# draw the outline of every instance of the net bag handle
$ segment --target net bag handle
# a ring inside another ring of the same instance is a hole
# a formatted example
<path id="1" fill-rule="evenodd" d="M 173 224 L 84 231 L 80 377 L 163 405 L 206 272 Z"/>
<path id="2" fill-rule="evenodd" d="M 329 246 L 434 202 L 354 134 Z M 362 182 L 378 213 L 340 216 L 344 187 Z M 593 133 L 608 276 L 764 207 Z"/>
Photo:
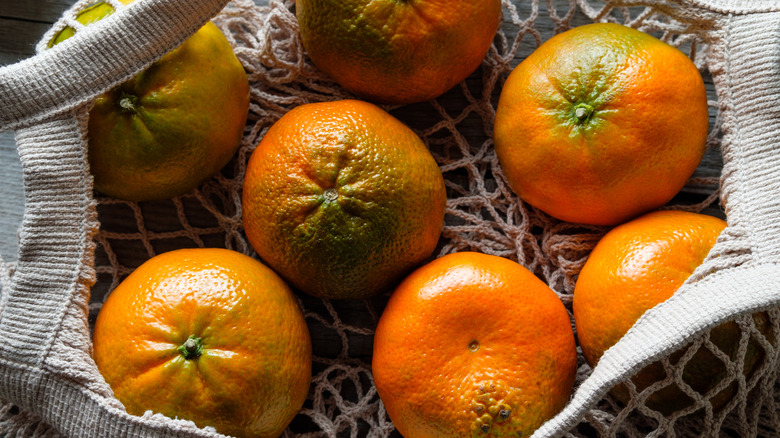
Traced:
<path id="1" fill-rule="evenodd" d="M 780 89 L 777 85 L 780 74 L 780 5 L 776 1 L 677 0 L 669 2 L 684 22 L 695 23 L 708 30 L 706 38 L 710 44 L 709 69 L 713 76 L 721 110 L 723 136 L 721 148 L 724 162 L 721 179 L 721 200 L 726 212 L 728 225 L 703 263 L 672 298 L 646 312 L 619 342 L 604 354 L 590 376 L 580 385 L 565 409 L 534 433 L 532 437 L 560 436 L 575 426 L 598 401 L 615 385 L 625 381 L 648 364 L 668 355 L 721 323 L 743 315 L 779 307 L 780 303 Z M 776 364 L 780 358 L 780 351 L 776 348 L 766 353 L 766 361 Z"/>
<path id="2" fill-rule="evenodd" d="M 95 283 L 93 237 L 99 227 L 86 154 L 86 127 L 88 103 L 98 95 L 128 79 L 183 42 L 224 7 L 228 0 L 143 0 L 124 6 L 115 1 L 108 1 L 117 8 L 114 14 L 79 31 L 71 38 L 26 60 L 0 69 L 0 130 L 15 129 L 25 188 L 25 209 L 20 234 L 18 262 L 13 278 L 3 275 L 0 299 L 0 398 L 39 418 L 65 436 L 94 437 L 222 437 L 211 429 L 200 429 L 190 422 L 157 415 L 130 416 L 113 396 L 90 356 L 91 346 L 87 316 L 90 287 Z"/>

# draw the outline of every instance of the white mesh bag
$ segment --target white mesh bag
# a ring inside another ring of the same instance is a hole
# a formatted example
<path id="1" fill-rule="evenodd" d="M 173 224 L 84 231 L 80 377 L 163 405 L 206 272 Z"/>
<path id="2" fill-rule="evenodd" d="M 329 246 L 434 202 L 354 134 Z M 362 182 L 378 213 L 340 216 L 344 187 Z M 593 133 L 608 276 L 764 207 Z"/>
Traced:
<path id="1" fill-rule="evenodd" d="M 91 1 L 77 2 L 43 38 L 34 57 L 0 69 L 0 130 L 15 130 L 24 176 L 26 206 L 20 233 L 18 261 L 0 265 L 0 437 L 220 437 L 213 430 L 149 412 L 142 417 L 127 414 L 97 370 L 91 356 L 90 324 L 111 289 L 146 258 L 182 246 L 223 246 L 257 257 L 241 229 L 240 191 L 248 157 L 272 123 L 296 105 L 351 97 L 310 64 L 299 40 L 293 1 L 273 0 L 265 7 L 243 0 L 141 0 L 126 6 L 110 0 L 117 12 L 85 28 L 75 21 L 75 13 Z M 551 34 L 591 21 L 616 21 L 653 34 L 689 53 L 706 78 L 711 78 L 709 156 L 723 163 L 714 170 L 703 165 L 668 208 L 718 212 L 718 200 L 729 223 L 707 259 L 672 299 L 647 312 L 618 344 L 604 354 L 597 367 L 590 369 L 581 357 L 575 393 L 565 409 L 539 429 L 533 436 L 777 436 L 780 432 L 778 379 L 780 315 L 780 167 L 780 3 L 776 0 L 503 0 L 504 23 L 479 71 L 437 100 L 400 108 L 384 107 L 418 132 L 439 163 L 448 187 L 447 218 L 436 256 L 463 250 L 475 250 L 516 260 L 548 282 L 569 309 L 574 283 L 587 255 L 607 229 L 562 223 L 525 204 L 510 192 L 494 152 L 491 138 L 496 99 L 507 73 Z M 223 172 L 194 191 L 169 201 L 136 204 L 93 194 L 86 158 L 86 124 L 91 100 L 145 68 L 212 18 L 227 36 L 248 73 L 251 86 L 250 113 L 240 151 Z M 308 400 L 284 436 L 398 437 L 372 385 L 370 368 L 372 332 L 387 296 L 361 301 L 329 301 L 298 295 L 314 340 L 314 373 Z M 683 366 L 698 348 L 708 348 L 723 361 L 728 374 L 714 391 L 736 384 L 736 396 L 718 411 L 680 379 Z M 666 380 L 636 394 L 626 407 L 608 396 L 608 390 L 648 364 L 660 360 L 667 372 Z M 666 417 L 643 404 L 651 390 L 675 382 L 695 403 Z M 708 329 L 735 318 L 742 332 L 738 357 L 729 359 L 709 340 Z M 759 344 L 765 359 L 747 378 L 740 370 L 748 342 Z M 76 28 L 75 36 L 48 50 L 48 40 L 65 25 Z M 758 330 L 749 314 L 767 310 L 770 332 Z M 670 359 L 670 354 L 683 348 L 681 358 Z"/>

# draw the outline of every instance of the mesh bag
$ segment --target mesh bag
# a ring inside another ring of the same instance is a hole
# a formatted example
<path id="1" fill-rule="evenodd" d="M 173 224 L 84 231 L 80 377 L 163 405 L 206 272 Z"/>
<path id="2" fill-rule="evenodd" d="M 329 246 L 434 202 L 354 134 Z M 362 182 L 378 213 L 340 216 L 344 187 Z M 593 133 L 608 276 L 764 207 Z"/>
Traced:
<path id="1" fill-rule="evenodd" d="M 256 256 L 242 231 L 240 193 L 248 156 L 270 126 L 291 108 L 306 103 L 351 97 L 310 64 L 300 43 L 292 1 L 274 0 L 261 7 L 248 0 L 142 0 L 126 6 L 112 0 L 116 13 L 86 28 L 75 21 L 75 13 L 92 1 L 78 1 L 43 38 L 36 57 L 0 69 L 0 130 L 14 129 L 24 173 L 26 205 L 20 236 L 18 260 L 0 268 L 0 437 L 219 437 L 213 430 L 149 412 L 141 417 L 126 414 L 91 360 L 90 326 L 108 293 L 133 269 L 155 254 L 179 247 L 219 246 Z M 513 67 L 547 38 L 574 26 L 595 21 L 615 21 L 648 32 L 688 53 L 710 83 L 711 131 L 708 140 L 708 158 L 683 190 L 667 207 L 727 216 L 728 225 L 708 257 L 673 298 L 646 313 L 629 332 L 592 370 L 581 357 L 575 393 L 565 409 L 539 429 L 533 436 L 770 436 L 780 432 L 778 397 L 780 269 L 780 159 L 775 142 L 780 133 L 780 5 L 776 0 L 523 0 L 503 0 L 503 24 L 479 71 L 438 99 L 401 108 L 384 107 L 420 134 L 441 167 L 448 189 L 447 217 L 436 256 L 469 249 L 517 260 L 547 282 L 569 309 L 575 280 L 590 250 L 607 229 L 560 222 L 523 203 L 509 190 L 492 146 L 492 124 L 501 84 Z M 87 112 L 92 98 L 129 78 L 179 44 L 211 18 L 227 36 L 248 73 L 251 85 L 250 113 L 240 151 L 222 173 L 191 193 L 165 202 L 133 203 L 94 195 L 85 157 Z M 370 368 L 373 330 L 388 296 L 361 301 L 327 301 L 298 294 L 314 341 L 314 373 L 308 400 L 283 436 L 398 436 L 373 387 Z M 706 398 L 681 380 L 683 366 L 699 348 L 707 348 L 724 363 L 728 375 L 711 394 L 733 384 L 737 394 L 725 407 L 714 411 Z M 666 379 L 639 393 L 629 380 L 626 385 L 634 397 L 626 407 L 608 396 L 608 390 L 655 360 L 666 370 Z M 650 391 L 676 382 L 694 402 L 686 409 L 666 417 L 644 405 Z M 733 318 L 742 332 L 737 358 L 728 357 L 709 339 L 708 329 Z M 765 359 L 749 377 L 740 372 L 749 341 L 758 345 Z M 76 28 L 75 36 L 48 50 L 45 44 L 64 26 Z M 750 313 L 767 311 L 770 330 L 758 330 Z"/>

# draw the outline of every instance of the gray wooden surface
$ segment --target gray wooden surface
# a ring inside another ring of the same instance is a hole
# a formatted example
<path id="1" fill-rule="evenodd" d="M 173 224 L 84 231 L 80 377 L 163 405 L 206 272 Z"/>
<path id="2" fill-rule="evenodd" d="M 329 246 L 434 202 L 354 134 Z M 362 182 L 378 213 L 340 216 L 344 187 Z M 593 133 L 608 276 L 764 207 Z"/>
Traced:
<path id="1" fill-rule="evenodd" d="M 0 66 L 13 63 L 34 54 L 34 47 L 37 42 L 48 29 L 75 0 L 0 0 Z M 0 253 L 5 261 L 14 261 L 16 257 L 17 235 L 24 208 L 22 174 L 12 132 L 0 132 Z M 720 172 L 721 160 L 718 150 L 711 150 L 707 155 L 697 171 L 696 176 L 717 176 Z M 688 188 L 680 196 L 686 198 L 686 202 L 695 201 L 697 197 L 703 198 L 703 193 L 711 188 L 706 188 L 701 191 L 695 188 Z M 705 77 L 711 99 L 716 98 L 712 81 Z M 705 210 L 708 213 L 723 217 L 717 205 Z M 587 18 L 574 16 L 573 25 L 585 23 Z M 544 38 L 552 34 L 552 29 L 540 29 Z M 259 4 L 265 4 L 268 0 L 255 0 Z M 714 120 L 713 113 L 710 120 Z"/>
<path id="2" fill-rule="evenodd" d="M 11 64 L 33 55 L 35 45 L 48 29 L 75 0 L 0 0 L 0 66 Z M 16 260 L 17 233 L 21 220 L 24 206 L 23 195 L 22 173 L 16 149 L 13 132 L 0 132 L 0 254 L 6 262 Z"/>

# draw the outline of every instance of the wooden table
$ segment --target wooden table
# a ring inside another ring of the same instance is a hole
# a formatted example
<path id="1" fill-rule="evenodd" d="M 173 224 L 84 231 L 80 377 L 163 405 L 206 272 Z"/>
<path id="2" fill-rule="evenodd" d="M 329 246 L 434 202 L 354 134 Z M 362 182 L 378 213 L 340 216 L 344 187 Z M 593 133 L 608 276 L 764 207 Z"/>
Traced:
<path id="1" fill-rule="evenodd" d="M 8 65 L 33 55 L 35 46 L 42 36 L 61 15 L 76 0 L 38 0 L 34 1 L 0 0 L 0 66 Z M 0 254 L 6 262 L 16 260 L 17 232 L 22 219 L 24 205 L 23 194 L 22 173 L 14 139 L 14 132 L 0 132 Z"/>

